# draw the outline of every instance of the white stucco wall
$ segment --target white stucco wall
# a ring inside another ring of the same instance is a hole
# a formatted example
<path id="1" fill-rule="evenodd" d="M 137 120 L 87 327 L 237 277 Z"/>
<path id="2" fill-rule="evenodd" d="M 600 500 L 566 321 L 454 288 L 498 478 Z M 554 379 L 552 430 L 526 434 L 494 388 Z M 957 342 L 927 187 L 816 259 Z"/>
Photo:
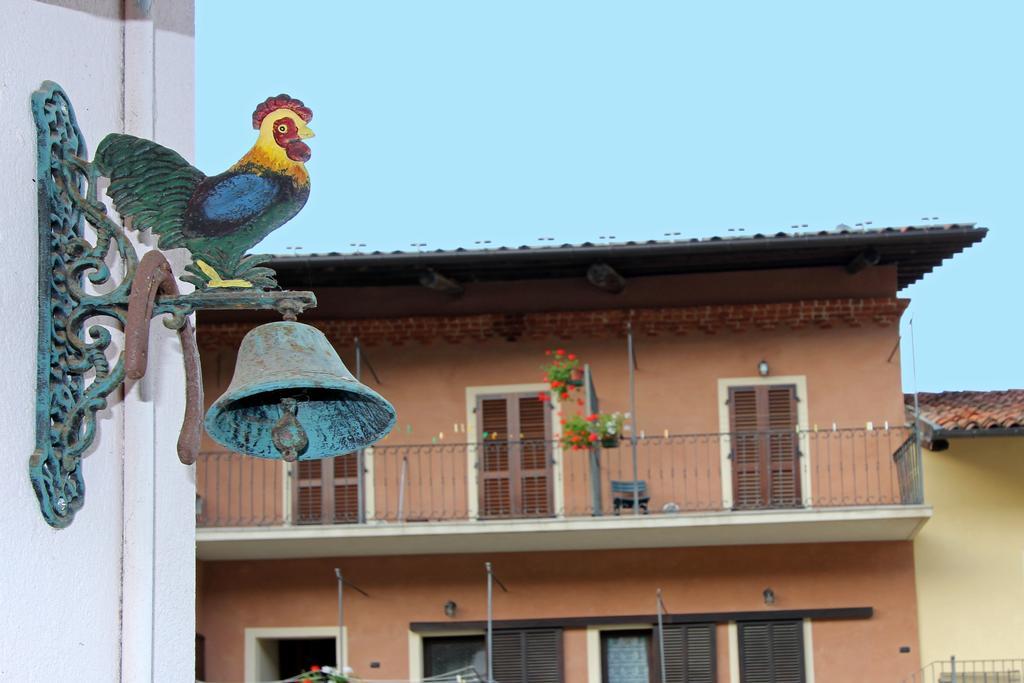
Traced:
<path id="1" fill-rule="evenodd" d="M 134 12 L 135 0 L 3 0 L 4 42 L 0 49 L 0 114 L 4 123 L 2 182 L 5 197 L 0 204 L 0 294 L 4 316 L 4 400 L 0 402 L 0 439 L 3 469 L 0 483 L 0 680 L 193 681 L 194 611 L 194 471 L 178 462 L 174 448 L 183 407 L 182 361 L 172 334 L 157 323 L 153 328 L 149 375 L 122 398 L 115 397 L 100 423 L 98 441 L 85 459 L 86 503 L 69 528 L 56 531 L 44 522 L 28 479 L 28 458 L 34 447 L 37 292 L 37 214 L 35 188 L 35 130 L 28 99 L 43 80 L 55 80 L 69 93 L 91 153 L 106 132 L 127 131 L 153 138 L 193 157 L 193 10 L 191 0 L 154 0 L 152 20 L 122 21 L 125 6 Z"/>

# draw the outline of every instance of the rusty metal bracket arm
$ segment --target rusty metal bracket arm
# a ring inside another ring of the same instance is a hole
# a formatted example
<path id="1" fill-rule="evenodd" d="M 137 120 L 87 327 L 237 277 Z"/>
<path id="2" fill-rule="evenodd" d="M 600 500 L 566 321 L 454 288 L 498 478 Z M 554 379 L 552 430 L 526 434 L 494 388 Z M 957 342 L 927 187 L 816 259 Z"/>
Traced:
<path id="1" fill-rule="evenodd" d="M 154 315 L 154 307 L 158 293 L 174 296 L 180 295 L 172 269 L 165 256 L 156 250 L 145 253 L 139 264 L 129 298 L 125 335 L 125 368 L 127 379 L 138 380 L 145 375 L 148 363 L 149 322 Z M 180 327 L 176 327 L 182 348 L 186 382 L 186 397 L 184 417 L 177 444 L 178 457 L 183 464 L 193 464 L 198 454 L 202 433 L 202 415 L 203 395 L 200 360 L 194 330 L 186 315 Z"/>

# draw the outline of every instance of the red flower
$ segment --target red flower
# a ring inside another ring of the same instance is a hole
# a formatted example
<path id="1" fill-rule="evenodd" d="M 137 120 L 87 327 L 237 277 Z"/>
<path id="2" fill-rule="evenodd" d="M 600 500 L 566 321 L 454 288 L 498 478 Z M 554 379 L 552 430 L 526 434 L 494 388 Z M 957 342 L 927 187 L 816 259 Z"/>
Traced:
<path id="1" fill-rule="evenodd" d="M 318 672 L 321 671 L 321 667 L 317 665 L 313 665 L 310 667 L 310 671 L 314 672 Z"/>
<path id="2" fill-rule="evenodd" d="M 564 356 L 566 352 L 565 351 L 564 349 L 557 349 L 555 353 L 556 353 L 557 356 Z"/>
<path id="3" fill-rule="evenodd" d="M 551 387 L 553 388 L 557 388 L 561 387 L 563 383 L 562 382 L 557 380 L 553 380 L 551 383 Z"/>
<path id="4" fill-rule="evenodd" d="M 576 360 L 576 355 L 572 353 L 571 353 L 567 355 L 568 359 L 568 360 L 572 361 Z"/>
<path id="5" fill-rule="evenodd" d="M 564 418 L 560 419 L 560 425 L 565 425 L 567 422 L 568 421 Z"/>
<path id="6" fill-rule="evenodd" d="M 589 438 L 589 441 L 593 442 L 598 440 L 598 435 L 596 434 L 591 433 L 588 438 Z"/>
<path id="7" fill-rule="evenodd" d="M 568 393 L 566 392 L 562 392 L 560 396 L 562 400 L 563 399 L 564 400 L 568 398 Z"/>
<path id="8" fill-rule="evenodd" d="M 600 418 L 598 414 L 592 414 L 587 418 L 589 422 L 590 421 L 596 421 Z"/>
<path id="9" fill-rule="evenodd" d="M 541 401 L 548 401 L 550 400 L 550 396 L 548 393 L 544 392 L 540 392 L 538 395 L 538 399 Z"/>
<path id="10" fill-rule="evenodd" d="M 550 350 L 546 350 L 545 353 L 546 356 L 550 356 L 552 353 L 553 352 L 549 349 Z"/>

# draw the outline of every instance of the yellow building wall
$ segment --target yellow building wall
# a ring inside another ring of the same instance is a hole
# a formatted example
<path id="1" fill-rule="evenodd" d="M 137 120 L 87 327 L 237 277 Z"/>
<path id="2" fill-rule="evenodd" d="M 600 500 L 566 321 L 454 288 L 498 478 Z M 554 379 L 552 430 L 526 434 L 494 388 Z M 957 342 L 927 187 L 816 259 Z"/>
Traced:
<path id="1" fill-rule="evenodd" d="M 985 437 L 950 440 L 950 449 L 940 452 L 924 451 L 925 501 L 934 507 L 934 515 L 917 536 L 914 545 L 918 599 L 920 644 L 922 665 L 954 655 L 959 659 L 1024 658 L 1024 437 Z"/>

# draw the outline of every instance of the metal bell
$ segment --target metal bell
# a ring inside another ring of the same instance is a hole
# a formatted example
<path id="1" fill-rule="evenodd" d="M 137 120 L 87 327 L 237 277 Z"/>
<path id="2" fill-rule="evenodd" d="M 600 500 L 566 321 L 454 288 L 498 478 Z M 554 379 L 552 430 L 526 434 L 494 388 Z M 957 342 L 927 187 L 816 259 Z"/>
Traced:
<path id="1" fill-rule="evenodd" d="M 226 392 L 212 404 L 205 417 L 205 429 L 215 441 L 236 452 L 266 458 L 282 458 L 289 461 L 319 459 L 353 452 L 371 445 L 389 433 L 396 421 L 394 407 L 376 392 L 357 381 L 347 369 L 323 333 L 311 326 L 291 321 L 264 324 L 250 331 L 241 342 L 232 380 Z"/>

